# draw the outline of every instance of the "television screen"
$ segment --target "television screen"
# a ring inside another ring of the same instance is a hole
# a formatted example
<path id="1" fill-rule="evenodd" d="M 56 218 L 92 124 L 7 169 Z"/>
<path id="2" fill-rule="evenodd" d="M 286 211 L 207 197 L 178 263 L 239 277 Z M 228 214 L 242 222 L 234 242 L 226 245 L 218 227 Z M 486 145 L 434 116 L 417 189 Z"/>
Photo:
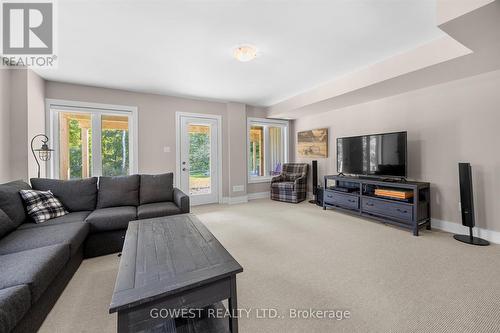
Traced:
<path id="1" fill-rule="evenodd" d="M 385 176 L 406 177 L 407 143 L 407 132 L 398 132 L 396 133 L 391 133 L 339 138 L 337 140 L 337 171 L 340 173 L 362 175 Z"/>

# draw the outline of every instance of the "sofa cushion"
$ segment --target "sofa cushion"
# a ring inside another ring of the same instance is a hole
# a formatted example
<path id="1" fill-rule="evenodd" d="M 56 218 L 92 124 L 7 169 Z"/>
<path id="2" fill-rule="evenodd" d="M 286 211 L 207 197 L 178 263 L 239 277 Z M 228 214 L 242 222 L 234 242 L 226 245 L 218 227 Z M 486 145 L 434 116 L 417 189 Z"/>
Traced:
<path id="1" fill-rule="evenodd" d="M 133 175 L 131 176 L 107 177 L 100 177 L 99 180 L 98 201 L 97 208 L 103 208 L 123 206 L 139 206 L 139 185 L 140 179 L 139 175 Z"/>
<path id="2" fill-rule="evenodd" d="M 30 288 L 32 304 L 38 300 L 38 299 L 69 260 L 70 256 L 69 246 L 66 244 L 60 244 L 4 255 L 0 255 L 0 265 L 1 269 L 0 280 L 0 289 L 6 288 L 23 284 L 27 284 Z"/>
<path id="3" fill-rule="evenodd" d="M 98 209 L 94 211 L 86 218 L 86 222 L 90 225 L 90 233 L 105 231 L 127 229 L 129 221 L 136 220 L 137 218 L 137 208 L 134 206 L 124 206 L 122 207 L 115 207 Z"/>
<path id="4" fill-rule="evenodd" d="M 29 286 L 25 284 L 2 289 L 0 291 L 0 332 L 11 332 L 29 309 L 31 305 L 31 298 Z"/>
<path id="5" fill-rule="evenodd" d="M 137 214 L 139 219 L 145 219 L 166 216 L 173 215 L 182 213 L 181 209 L 173 202 L 163 202 L 161 203 L 153 203 L 149 204 L 141 205 L 137 208 Z"/>
<path id="6" fill-rule="evenodd" d="M 5 212 L 1 209 L 0 210 L 0 238 L 4 236 L 10 232 L 16 229 L 16 225 Z"/>
<path id="7" fill-rule="evenodd" d="M 12 232 L 8 235 L 0 240 L 0 254 L 6 254 L 28 250 L 51 245 L 62 244 L 70 244 L 71 255 L 75 254 L 78 249 L 83 243 L 89 232 L 89 227 L 86 223 L 78 222 L 48 226 L 42 224 L 36 226 L 38 227 L 19 229 Z"/>
<path id="8" fill-rule="evenodd" d="M 27 217 L 24 205 L 21 197 L 19 193 L 20 190 L 28 190 L 32 188 L 26 183 L 22 181 L 15 181 L 0 185 L 0 207 L 10 218 L 14 223 L 17 226 L 24 222 Z"/>
<path id="9" fill-rule="evenodd" d="M 66 215 L 68 212 L 64 207 L 60 201 L 49 191 L 21 190 L 20 194 L 24 201 L 28 215 L 33 219 L 35 223 L 42 223 L 48 220 Z"/>
<path id="10" fill-rule="evenodd" d="M 18 229 L 24 229 L 36 227 L 40 227 L 68 223 L 78 222 L 83 223 L 88 216 L 92 211 L 82 211 L 80 212 L 73 212 L 58 218 L 51 219 L 41 224 L 38 224 L 31 222 L 24 223 L 19 226 Z"/>
<path id="11" fill-rule="evenodd" d="M 173 201 L 173 173 L 164 173 L 166 174 L 154 175 L 140 175 L 140 205 L 151 203 L 163 202 L 168 201 Z"/>
<path id="12" fill-rule="evenodd" d="M 50 190 L 62 203 L 69 212 L 94 210 L 96 208 L 97 200 L 97 177 L 75 180 L 61 180 L 41 178 L 34 178 L 30 179 L 33 189 L 44 191 Z"/>

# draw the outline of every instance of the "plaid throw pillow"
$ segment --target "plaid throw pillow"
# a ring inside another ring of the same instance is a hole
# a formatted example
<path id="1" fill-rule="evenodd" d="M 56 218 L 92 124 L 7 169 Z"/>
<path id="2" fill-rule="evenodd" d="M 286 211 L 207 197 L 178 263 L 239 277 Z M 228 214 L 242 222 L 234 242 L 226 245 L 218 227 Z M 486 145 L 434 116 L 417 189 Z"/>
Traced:
<path id="1" fill-rule="evenodd" d="M 27 207 L 27 212 L 30 217 L 37 223 L 42 223 L 50 219 L 66 215 L 68 212 L 57 198 L 53 195 L 51 191 L 22 190 L 21 190 L 19 193 L 23 199 Z"/>

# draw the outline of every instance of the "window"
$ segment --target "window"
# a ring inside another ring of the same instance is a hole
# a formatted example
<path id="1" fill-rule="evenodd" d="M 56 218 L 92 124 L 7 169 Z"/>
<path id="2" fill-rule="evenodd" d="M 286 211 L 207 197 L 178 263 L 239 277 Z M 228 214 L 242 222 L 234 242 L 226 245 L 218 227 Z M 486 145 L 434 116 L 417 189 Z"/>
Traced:
<path id="1" fill-rule="evenodd" d="M 47 106 L 50 117 L 50 135 L 53 139 L 55 152 L 49 168 L 50 177 L 64 180 L 85 178 L 93 176 L 115 176 L 126 175 L 137 172 L 137 159 L 134 155 L 136 143 L 134 140 L 135 136 L 136 116 L 135 108 L 100 105 L 66 101 L 48 101 Z"/>
<path id="2" fill-rule="evenodd" d="M 288 121 L 253 118 L 249 118 L 248 121 L 248 178 L 249 182 L 262 182 L 269 181 L 272 177 L 281 173 L 282 165 L 288 161 Z"/>

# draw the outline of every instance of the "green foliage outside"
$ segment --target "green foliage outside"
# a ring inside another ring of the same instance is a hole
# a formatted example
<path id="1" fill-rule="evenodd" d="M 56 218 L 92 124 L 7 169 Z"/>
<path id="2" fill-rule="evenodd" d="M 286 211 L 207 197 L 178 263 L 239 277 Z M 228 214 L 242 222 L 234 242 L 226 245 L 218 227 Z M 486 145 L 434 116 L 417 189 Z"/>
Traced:
<path id="1" fill-rule="evenodd" d="M 69 121 L 69 153 L 70 175 L 70 179 L 75 179 L 82 178 L 82 144 L 81 129 L 77 120 L 73 119 Z M 89 148 L 91 146 L 91 130 L 89 130 Z M 91 158 L 91 148 L 89 152 L 90 160 Z"/>
<path id="2" fill-rule="evenodd" d="M 258 173 L 260 173 L 261 155 L 261 147 L 260 142 L 256 142 L 256 144 L 255 145 L 251 144 L 250 147 L 250 172 L 252 176 L 262 176 Z M 253 161 L 254 153 L 254 146 L 255 148 L 255 161 Z M 255 169 L 252 168 L 255 166 Z"/>
<path id="3" fill-rule="evenodd" d="M 102 147 L 102 170 L 104 176 L 112 176 L 127 175 L 129 172 L 129 153 L 128 155 L 129 140 L 128 131 L 118 130 L 103 130 L 102 133 L 101 143 Z"/>
<path id="4" fill-rule="evenodd" d="M 128 131 L 116 130 L 103 130 L 101 135 L 102 155 L 102 170 L 104 176 L 128 175 L 129 171 L 129 135 Z M 70 179 L 75 179 L 82 178 L 82 144 L 81 129 L 77 120 L 69 120 L 69 152 L 70 174 Z M 91 138 L 91 131 L 89 128 L 89 169 L 91 169 L 91 163 L 92 159 L 91 150 L 92 145 Z"/>
<path id="5" fill-rule="evenodd" d="M 205 133 L 189 133 L 190 141 L 190 152 L 189 156 L 190 174 L 191 177 L 199 178 L 208 177 L 210 176 L 210 142 L 209 135 Z"/>

